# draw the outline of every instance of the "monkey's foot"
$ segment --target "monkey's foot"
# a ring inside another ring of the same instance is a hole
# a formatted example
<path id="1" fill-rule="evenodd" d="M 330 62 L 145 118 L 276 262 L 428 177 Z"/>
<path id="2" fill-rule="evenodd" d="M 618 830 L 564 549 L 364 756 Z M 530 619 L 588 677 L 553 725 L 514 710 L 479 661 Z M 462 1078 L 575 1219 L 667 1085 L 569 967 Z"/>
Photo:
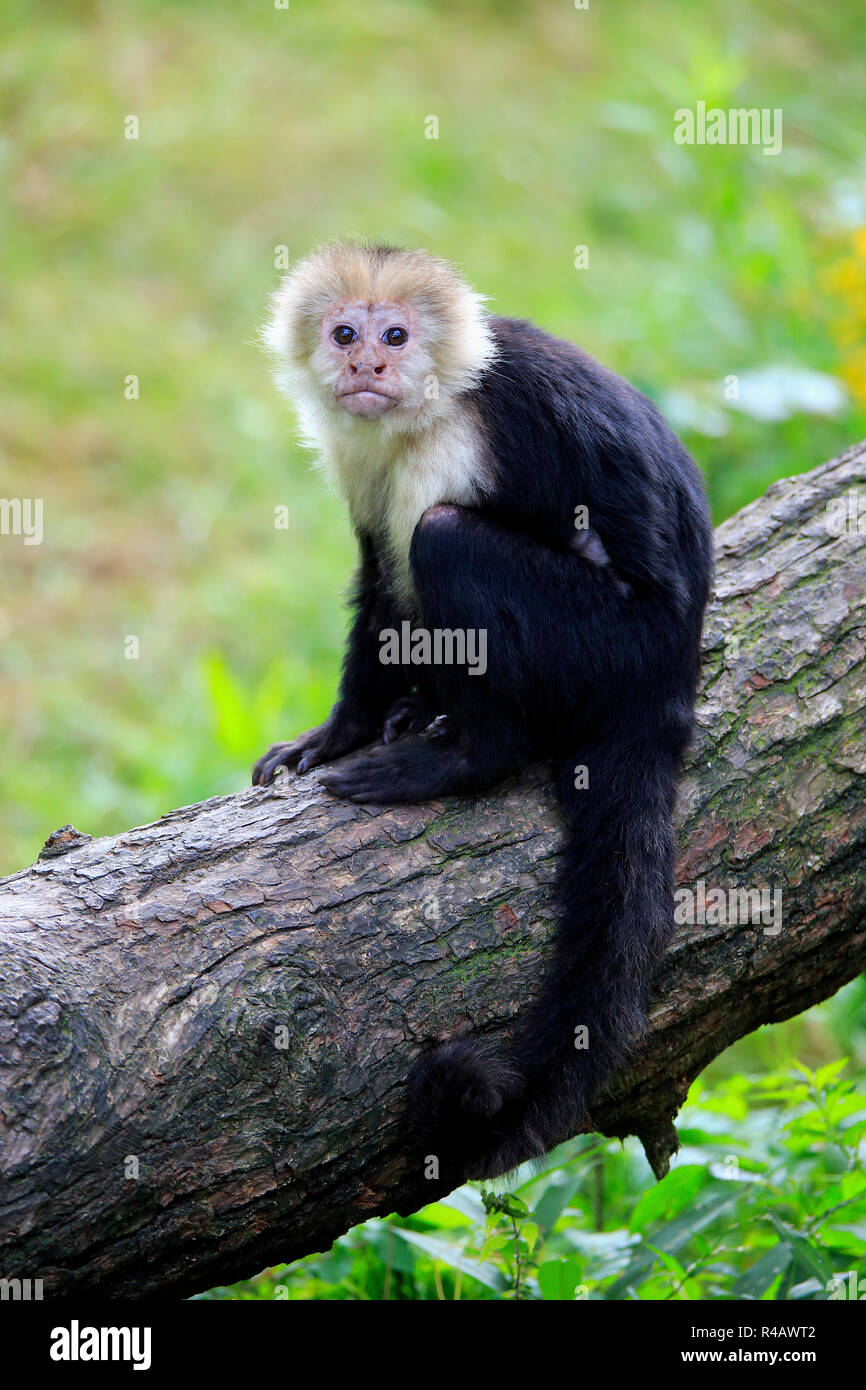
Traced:
<path id="1" fill-rule="evenodd" d="M 326 789 L 336 796 L 352 801 L 385 804 L 430 800 L 440 796 L 473 790 L 475 783 L 469 764 L 457 747 L 436 737 L 408 743 L 388 744 L 354 760 L 346 766 L 326 775 L 322 780 Z"/>

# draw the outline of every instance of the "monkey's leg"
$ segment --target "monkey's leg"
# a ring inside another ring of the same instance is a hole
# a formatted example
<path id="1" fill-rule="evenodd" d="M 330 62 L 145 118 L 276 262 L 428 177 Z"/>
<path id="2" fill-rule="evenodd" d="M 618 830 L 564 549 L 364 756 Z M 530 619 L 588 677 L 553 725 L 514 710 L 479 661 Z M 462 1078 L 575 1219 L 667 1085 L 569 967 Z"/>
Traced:
<path id="1" fill-rule="evenodd" d="M 470 633 L 475 638 L 475 664 L 417 666 L 419 684 L 430 703 L 445 713 L 453 734 L 439 741 L 427 740 L 376 750 L 329 775 L 324 784 L 337 795 L 356 801 L 413 801 L 483 789 L 524 764 L 544 743 L 534 731 L 543 725 L 545 736 L 554 734 L 555 714 L 574 720 L 576 669 L 562 656 L 573 656 L 569 630 L 574 625 L 575 595 L 581 563 L 577 557 L 555 553 L 527 537 L 516 535 L 466 509 L 441 505 L 425 513 L 414 534 L 409 558 L 421 610 L 421 625 L 429 631 L 461 631 L 468 648 Z"/>
<path id="2" fill-rule="evenodd" d="M 468 675 L 465 668 L 441 666 L 423 668 L 434 687 L 449 697 L 442 707 L 449 715 L 462 713 L 474 723 L 492 716 L 531 725 L 554 720 L 556 737 L 546 740 L 557 748 L 566 748 L 574 741 L 576 711 L 585 714 L 589 702 L 606 721 L 621 692 L 621 682 L 646 676 L 657 638 L 663 663 L 676 649 L 675 634 L 664 631 L 658 604 L 651 596 L 639 598 L 613 585 L 602 569 L 573 550 L 560 549 L 510 529 L 473 510 L 446 504 L 428 509 L 415 529 L 410 554 L 414 584 L 421 600 L 423 625 L 486 633 L 486 669 L 483 675 Z M 633 691 L 622 692 L 622 704 L 632 701 Z"/>
<path id="3" fill-rule="evenodd" d="M 327 721 L 294 741 L 275 744 L 256 763 L 252 776 L 253 784 L 267 785 L 279 766 L 297 767 L 299 774 L 339 757 L 376 738 L 381 732 L 386 716 L 399 698 L 407 695 L 412 680 L 406 667 L 384 664 L 379 660 L 381 632 L 397 625 L 399 620 L 389 594 L 383 584 L 374 550 L 369 541 L 362 537 L 362 559 L 355 583 L 354 603 L 356 613 L 345 653 L 338 699 Z"/>

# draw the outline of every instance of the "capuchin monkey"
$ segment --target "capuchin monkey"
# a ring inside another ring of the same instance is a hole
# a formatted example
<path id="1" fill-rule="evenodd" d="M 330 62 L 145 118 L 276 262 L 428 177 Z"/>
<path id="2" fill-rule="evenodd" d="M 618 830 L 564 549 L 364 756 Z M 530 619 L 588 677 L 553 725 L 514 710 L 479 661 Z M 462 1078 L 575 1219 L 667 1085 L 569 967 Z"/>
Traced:
<path id="1" fill-rule="evenodd" d="M 500 1175 L 591 1125 L 591 1100 L 643 1031 L 651 975 L 673 925 L 673 811 L 678 770 L 692 730 L 702 622 L 711 576 L 712 536 L 704 492 L 695 464 L 651 402 L 580 349 L 522 321 L 488 316 L 481 299 L 449 264 L 420 252 L 362 243 L 321 247 L 295 267 L 275 294 L 265 336 L 310 439 L 347 502 L 360 550 L 351 629 L 336 703 L 326 723 L 289 743 L 277 743 L 256 763 L 252 782 L 265 787 L 281 765 L 302 772 L 378 743 L 322 778 L 331 793 L 361 803 L 413 802 L 480 791 L 537 759 L 554 760 L 556 789 L 567 827 L 556 887 L 558 934 L 547 974 L 507 1046 L 464 1037 L 423 1052 L 409 1081 L 411 1116 L 420 1154 L 437 1154 L 442 1175 L 455 1181 Z M 486 631 L 485 673 L 460 664 L 398 665 L 381 662 L 382 633 L 408 621 L 414 629 Z"/>

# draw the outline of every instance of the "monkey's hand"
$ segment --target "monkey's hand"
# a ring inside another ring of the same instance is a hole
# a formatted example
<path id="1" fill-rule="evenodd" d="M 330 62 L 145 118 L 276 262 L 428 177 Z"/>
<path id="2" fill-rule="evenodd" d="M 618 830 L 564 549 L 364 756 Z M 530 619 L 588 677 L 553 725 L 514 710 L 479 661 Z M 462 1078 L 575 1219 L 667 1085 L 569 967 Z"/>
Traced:
<path id="1" fill-rule="evenodd" d="M 382 741 L 387 745 L 406 733 L 419 733 L 426 729 L 436 718 L 435 712 L 416 692 L 397 700 L 388 712 L 383 725 Z"/>
<path id="2" fill-rule="evenodd" d="M 372 740 L 378 731 L 375 726 L 367 726 L 335 709 L 324 723 L 293 740 L 273 745 L 255 764 L 252 775 L 252 784 L 264 786 L 271 782 L 278 767 L 296 768 L 298 773 L 302 774 L 321 764 L 334 760 Z"/>

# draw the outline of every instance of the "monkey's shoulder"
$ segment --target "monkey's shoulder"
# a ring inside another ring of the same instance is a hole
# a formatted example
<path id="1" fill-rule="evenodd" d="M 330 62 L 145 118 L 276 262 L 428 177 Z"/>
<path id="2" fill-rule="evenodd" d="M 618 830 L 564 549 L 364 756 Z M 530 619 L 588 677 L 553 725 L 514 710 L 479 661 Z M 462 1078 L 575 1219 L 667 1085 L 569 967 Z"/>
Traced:
<path id="1" fill-rule="evenodd" d="M 555 336 L 527 320 L 491 316 L 489 324 L 497 350 L 495 359 L 490 368 L 491 372 L 504 367 L 528 372 L 530 376 L 545 376 L 552 382 L 560 381 L 573 384 L 596 383 L 602 384 L 609 390 L 621 386 L 630 392 L 635 390 L 629 383 L 604 366 L 588 352 L 569 340 Z"/>
<path id="2" fill-rule="evenodd" d="M 692 459 L 654 402 L 636 387 L 572 342 L 555 336 L 527 321 L 493 316 L 489 321 L 497 355 L 484 372 L 472 394 L 487 428 L 493 431 L 502 422 L 509 432 L 548 450 L 554 440 L 570 454 L 576 445 L 583 460 L 602 452 L 609 461 L 615 455 L 665 458 L 673 473 L 696 473 Z"/>
<path id="3" fill-rule="evenodd" d="M 543 419 L 560 438 L 577 429 L 586 439 L 597 432 L 599 439 L 628 438 L 634 442 L 650 444 L 659 431 L 673 439 L 673 435 L 654 403 L 624 378 L 572 342 L 552 335 L 526 320 L 493 317 L 489 323 L 497 354 L 479 380 L 474 394 L 483 415 L 490 419 L 509 419 L 516 425 L 528 423 L 536 431 Z"/>
<path id="4" fill-rule="evenodd" d="M 675 438 L 652 403 L 634 387 L 573 343 L 556 337 L 521 319 L 491 318 L 490 326 L 497 353 L 469 394 L 494 454 L 501 462 L 508 458 L 516 467 L 540 469 L 548 477 L 563 468 L 567 478 L 577 472 L 587 483 L 603 457 L 609 470 L 620 457 L 656 453 L 660 442 L 671 443 Z"/>

